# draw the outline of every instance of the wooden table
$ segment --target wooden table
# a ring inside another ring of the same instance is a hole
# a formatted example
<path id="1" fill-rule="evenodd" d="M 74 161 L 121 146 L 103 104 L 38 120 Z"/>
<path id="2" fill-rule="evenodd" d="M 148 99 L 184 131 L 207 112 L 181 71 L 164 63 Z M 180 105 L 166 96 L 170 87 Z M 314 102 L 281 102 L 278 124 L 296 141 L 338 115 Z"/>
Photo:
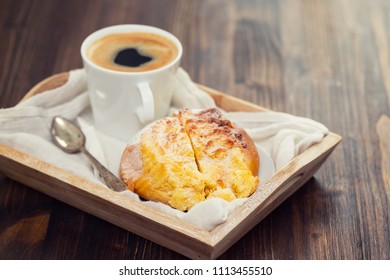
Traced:
<path id="1" fill-rule="evenodd" d="M 331 130 L 343 136 L 343 141 L 311 180 L 289 198 L 220 257 L 222 259 L 390 259 L 390 253 L 390 66 L 390 1 L 339 0 L 329 1 L 249 1 L 172 1 L 111 1 L 45 0 L 39 1 L 1 0 L 0 7 L 0 107 L 13 107 L 32 86 L 50 75 L 82 67 L 79 49 L 84 38 L 93 31 L 106 26 L 124 23 L 137 23 L 158 26 L 175 34 L 183 42 L 184 52 L 182 65 L 194 81 L 268 108 L 314 119 L 324 124 Z M 184 259 L 181 255 L 22 185 L 0 174 L 0 259 Z"/>

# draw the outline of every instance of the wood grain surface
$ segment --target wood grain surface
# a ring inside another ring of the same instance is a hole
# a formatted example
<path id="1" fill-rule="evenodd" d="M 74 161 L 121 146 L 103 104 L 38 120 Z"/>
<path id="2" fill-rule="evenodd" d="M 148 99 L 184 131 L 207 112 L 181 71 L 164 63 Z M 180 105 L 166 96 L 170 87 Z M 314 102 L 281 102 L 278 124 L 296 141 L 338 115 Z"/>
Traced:
<path id="1" fill-rule="evenodd" d="M 343 141 L 316 174 L 301 188 L 223 254 L 220 259 L 390 259 L 390 55 L 390 2 L 385 0 L 370 1 L 358 0 L 278 0 L 242 0 L 236 1 L 214 0 L 188 1 L 173 0 L 113 1 L 43 0 L 39 1 L 19 0 L 0 0 L 0 108 L 14 106 L 36 83 L 54 74 L 82 67 L 79 51 L 81 43 L 86 36 L 97 29 L 114 24 L 135 23 L 154 25 L 174 33 L 182 42 L 184 49 L 182 65 L 194 81 L 273 110 L 311 118 L 323 123 L 331 130 L 343 136 Z M 0 259 L 184 259 L 181 255 L 18 183 L 0 174 Z"/>

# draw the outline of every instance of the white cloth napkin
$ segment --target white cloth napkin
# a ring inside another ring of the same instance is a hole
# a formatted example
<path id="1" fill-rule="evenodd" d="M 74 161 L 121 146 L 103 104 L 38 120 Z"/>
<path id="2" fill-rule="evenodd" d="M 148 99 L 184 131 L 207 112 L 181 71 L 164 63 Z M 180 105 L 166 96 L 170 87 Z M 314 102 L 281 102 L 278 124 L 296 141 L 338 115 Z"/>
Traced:
<path id="1" fill-rule="evenodd" d="M 127 144 L 102 134 L 95 130 L 89 105 L 85 73 L 83 69 L 70 71 L 69 81 L 63 86 L 37 95 L 11 108 L 0 109 L 0 142 L 21 151 L 85 178 L 100 185 L 106 187 L 94 171 L 87 159 L 81 154 L 66 154 L 54 145 L 51 140 L 50 129 L 52 118 L 58 115 L 71 119 L 77 119 L 87 138 L 86 148 L 109 169 L 115 174 L 119 176 L 119 164 L 122 153 Z M 278 170 L 311 145 L 320 141 L 328 132 L 327 128 L 321 124 L 312 120 L 283 113 L 271 112 L 252 113 L 242 112 L 226 113 L 228 118 L 245 129 L 254 140 L 258 144 L 269 153 L 275 164 L 276 170 Z M 161 203 L 150 202 L 142 202 L 206 230 L 210 230 L 227 219 L 228 215 L 246 199 L 238 199 L 229 203 L 221 199 L 211 199 L 200 203 L 187 212 L 181 212 Z M 172 110 L 183 107 L 200 109 L 204 108 L 215 107 L 213 99 L 194 84 L 186 72 L 180 68 L 170 88 L 173 92 Z M 123 194 L 140 201 L 137 195 L 126 190 Z"/>

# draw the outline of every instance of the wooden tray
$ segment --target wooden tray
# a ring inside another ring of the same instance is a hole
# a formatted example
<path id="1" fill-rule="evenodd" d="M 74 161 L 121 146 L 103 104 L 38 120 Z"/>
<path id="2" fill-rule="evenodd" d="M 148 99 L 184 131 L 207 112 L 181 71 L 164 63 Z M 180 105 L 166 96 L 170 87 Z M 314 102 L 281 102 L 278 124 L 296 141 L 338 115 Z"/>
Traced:
<path id="1" fill-rule="evenodd" d="M 218 257 L 307 181 L 311 178 L 341 140 L 340 136 L 330 132 L 320 143 L 314 145 L 295 158 L 265 183 L 263 188 L 255 193 L 241 206 L 231 213 L 226 222 L 209 231 L 200 229 L 166 214 L 135 201 L 131 203 L 122 195 L 100 187 L 89 181 L 36 158 L 7 146 L 0 144 L 0 170 L 7 176 L 48 195 L 132 232 L 193 259 L 213 259 Z M 219 107 L 227 111 L 270 111 L 253 104 L 224 94 L 204 86 L 198 85 L 212 96 Z M 31 89 L 21 101 L 46 90 L 55 88 L 65 84 L 68 79 L 69 73 L 61 73 L 44 80 Z"/>

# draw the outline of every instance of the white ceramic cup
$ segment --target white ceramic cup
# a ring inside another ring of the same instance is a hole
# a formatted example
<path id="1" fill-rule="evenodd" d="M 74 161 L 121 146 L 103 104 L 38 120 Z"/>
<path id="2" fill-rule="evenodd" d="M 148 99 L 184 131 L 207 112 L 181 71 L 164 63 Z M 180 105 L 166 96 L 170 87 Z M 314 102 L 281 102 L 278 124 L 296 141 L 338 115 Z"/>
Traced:
<path id="1" fill-rule="evenodd" d="M 107 135 L 121 140 L 127 142 L 141 129 L 147 124 L 159 118 L 166 116 L 170 106 L 172 98 L 172 91 L 166 90 L 170 87 L 168 85 L 176 72 L 179 65 L 182 54 L 182 46 L 179 40 L 172 34 L 164 30 L 152 26 L 128 24 L 112 26 L 96 31 L 87 37 L 82 44 L 81 51 L 84 67 L 87 73 L 88 90 L 95 126 L 100 131 Z M 87 57 L 86 53 L 89 46 L 94 42 L 100 38 L 107 35 L 117 33 L 126 33 L 129 32 L 144 32 L 157 34 L 167 38 L 173 42 L 176 46 L 178 51 L 176 58 L 171 62 L 157 69 L 144 72 L 126 72 L 116 71 L 104 68 L 95 64 Z"/>

